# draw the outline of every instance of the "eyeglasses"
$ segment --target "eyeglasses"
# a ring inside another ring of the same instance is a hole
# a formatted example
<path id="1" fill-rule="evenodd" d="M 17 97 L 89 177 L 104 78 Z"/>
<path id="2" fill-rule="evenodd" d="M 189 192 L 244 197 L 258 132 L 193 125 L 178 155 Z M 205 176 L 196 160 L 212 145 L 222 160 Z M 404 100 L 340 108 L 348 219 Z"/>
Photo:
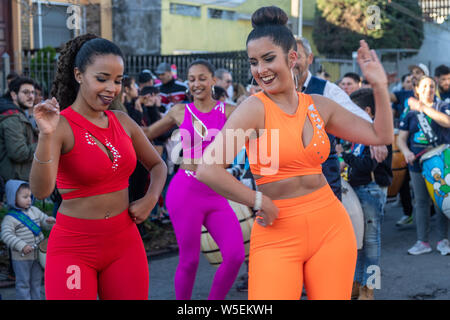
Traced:
<path id="1" fill-rule="evenodd" d="M 35 95 L 35 91 L 24 90 L 19 92 L 20 93 L 21 93 L 27 96 L 30 95 Z"/>
<path id="2" fill-rule="evenodd" d="M 226 83 L 232 83 L 232 80 L 226 80 Z"/>

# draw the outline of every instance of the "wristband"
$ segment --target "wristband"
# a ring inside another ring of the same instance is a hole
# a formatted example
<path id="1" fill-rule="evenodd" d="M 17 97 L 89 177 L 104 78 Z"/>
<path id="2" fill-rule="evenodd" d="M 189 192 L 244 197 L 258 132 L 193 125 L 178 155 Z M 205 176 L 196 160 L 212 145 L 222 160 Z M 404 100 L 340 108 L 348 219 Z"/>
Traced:
<path id="1" fill-rule="evenodd" d="M 258 191 L 256 191 L 255 202 L 253 209 L 256 211 L 257 211 L 261 210 L 262 202 L 262 192 Z"/>

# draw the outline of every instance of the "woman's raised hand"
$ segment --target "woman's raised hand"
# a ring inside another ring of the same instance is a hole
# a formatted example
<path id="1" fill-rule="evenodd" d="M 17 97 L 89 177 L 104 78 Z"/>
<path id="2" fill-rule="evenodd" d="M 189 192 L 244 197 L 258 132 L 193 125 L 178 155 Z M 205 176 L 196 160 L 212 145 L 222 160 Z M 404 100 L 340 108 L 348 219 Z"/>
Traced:
<path id="1" fill-rule="evenodd" d="M 34 117 L 36 121 L 38 127 L 41 134 L 52 134 L 56 130 L 60 117 L 60 107 L 57 100 L 53 97 L 51 100 L 49 99 L 34 106 Z"/>
<path id="2" fill-rule="evenodd" d="M 365 40 L 360 40 L 360 47 L 357 52 L 357 60 L 364 77 L 371 85 L 388 85 L 388 79 L 385 71 L 374 50 L 371 50 Z"/>

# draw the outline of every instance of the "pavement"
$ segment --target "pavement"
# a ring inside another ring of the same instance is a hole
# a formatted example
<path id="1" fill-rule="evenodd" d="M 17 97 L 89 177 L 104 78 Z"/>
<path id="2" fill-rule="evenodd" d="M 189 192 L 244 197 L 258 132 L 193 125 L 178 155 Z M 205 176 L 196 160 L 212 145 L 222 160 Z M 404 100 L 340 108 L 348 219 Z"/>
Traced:
<path id="1" fill-rule="evenodd" d="M 395 222 L 402 216 L 402 209 L 395 203 L 387 203 L 385 213 L 385 217 L 382 227 L 381 272 L 380 290 L 375 290 L 375 300 L 450 300 L 450 255 L 442 256 L 436 249 L 437 238 L 435 233 L 436 227 L 436 218 L 431 220 L 430 243 L 434 251 L 420 256 L 412 256 L 407 254 L 407 250 L 416 243 L 416 229 L 414 224 L 399 228 L 395 226 Z M 178 261 L 178 254 L 174 252 L 149 258 L 150 281 L 149 300 L 175 300 L 173 279 Z M 202 300 L 207 299 L 216 268 L 210 265 L 202 254 L 201 256 L 192 298 L 194 300 Z M 226 300 L 247 300 L 247 293 L 236 291 L 236 281 Z M 15 300 L 15 288 L 9 288 L 0 288 L 0 294 L 3 300 Z M 247 271 L 244 263 L 240 271 L 240 276 Z"/>

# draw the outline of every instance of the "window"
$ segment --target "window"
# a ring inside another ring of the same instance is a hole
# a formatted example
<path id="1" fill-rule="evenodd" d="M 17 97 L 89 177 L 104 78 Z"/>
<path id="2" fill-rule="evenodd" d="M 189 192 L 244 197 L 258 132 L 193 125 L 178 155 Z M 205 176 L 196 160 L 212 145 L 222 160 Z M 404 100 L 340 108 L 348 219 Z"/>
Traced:
<path id="1" fill-rule="evenodd" d="M 188 16 L 196 17 L 200 17 L 201 15 L 201 7 L 197 6 L 187 5 L 184 4 L 170 3 L 170 13 L 173 14 Z"/>
<path id="2" fill-rule="evenodd" d="M 208 11 L 208 17 L 214 19 L 237 20 L 236 19 L 236 12 L 227 10 L 223 10 L 219 9 L 209 8 Z"/>
<path id="3" fill-rule="evenodd" d="M 63 44 L 72 39 L 74 35 L 74 30 L 67 29 L 67 20 L 69 16 L 67 12 L 68 5 L 62 5 L 43 3 L 38 2 L 33 4 L 33 13 L 34 11 L 33 22 L 34 46 L 36 48 L 43 48 L 48 46 L 55 47 L 59 47 Z"/>

